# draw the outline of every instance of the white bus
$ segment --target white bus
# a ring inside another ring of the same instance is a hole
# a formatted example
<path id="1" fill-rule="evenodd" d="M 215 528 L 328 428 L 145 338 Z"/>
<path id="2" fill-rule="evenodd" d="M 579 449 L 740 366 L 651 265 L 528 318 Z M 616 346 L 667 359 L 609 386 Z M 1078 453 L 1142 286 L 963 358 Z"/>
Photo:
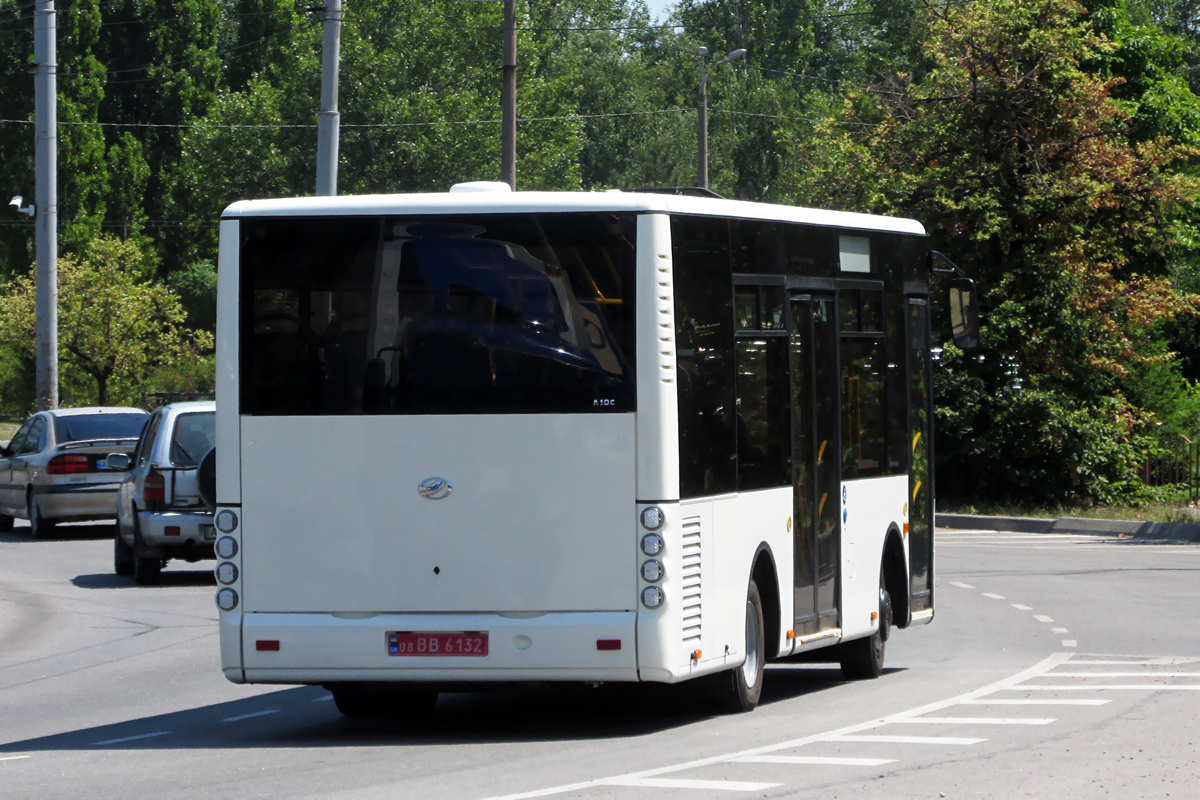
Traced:
<path id="1" fill-rule="evenodd" d="M 759 702 L 765 661 L 791 657 L 836 661 L 850 678 L 879 676 L 889 629 L 931 621 L 934 611 L 933 496 L 929 289 L 932 263 L 923 227 L 909 220 L 653 192 L 510 193 L 501 185 L 462 184 L 445 193 L 245 201 L 229 206 L 220 222 L 216 511 L 221 651 L 224 673 L 234 683 L 323 684 L 346 716 L 427 711 L 445 688 L 526 681 L 675 683 L 705 676 L 723 707 L 749 711 Z"/>

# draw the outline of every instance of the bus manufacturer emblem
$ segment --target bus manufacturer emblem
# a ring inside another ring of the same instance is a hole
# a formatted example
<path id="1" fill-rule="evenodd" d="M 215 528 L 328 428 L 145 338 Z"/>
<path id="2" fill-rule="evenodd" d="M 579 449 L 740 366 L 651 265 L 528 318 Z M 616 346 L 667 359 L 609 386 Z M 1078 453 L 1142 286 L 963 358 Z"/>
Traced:
<path id="1" fill-rule="evenodd" d="M 428 499 L 435 500 L 443 499 L 451 494 L 453 488 L 450 482 L 444 478 L 436 477 L 432 477 L 423 481 L 419 484 L 418 491 L 420 495 Z"/>

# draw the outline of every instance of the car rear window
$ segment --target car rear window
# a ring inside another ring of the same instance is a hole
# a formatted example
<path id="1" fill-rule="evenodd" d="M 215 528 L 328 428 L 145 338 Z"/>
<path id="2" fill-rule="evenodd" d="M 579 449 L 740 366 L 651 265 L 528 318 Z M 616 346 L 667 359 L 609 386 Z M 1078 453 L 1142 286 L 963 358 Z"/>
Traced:
<path id="1" fill-rule="evenodd" d="M 195 412 L 181 415 L 176 422 L 171 443 L 170 459 L 174 465 L 184 467 L 194 467 L 215 444 L 215 414 L 211 412 Z"/>
<path id="2" fill-rule="evenodd" d="M 144 413 L 106 413 L 83 415 L 59 416 L 54 419 L 56 439 L 58 444 L 76 441 L 111 439 L 138 439 L 149 416 Z"/>

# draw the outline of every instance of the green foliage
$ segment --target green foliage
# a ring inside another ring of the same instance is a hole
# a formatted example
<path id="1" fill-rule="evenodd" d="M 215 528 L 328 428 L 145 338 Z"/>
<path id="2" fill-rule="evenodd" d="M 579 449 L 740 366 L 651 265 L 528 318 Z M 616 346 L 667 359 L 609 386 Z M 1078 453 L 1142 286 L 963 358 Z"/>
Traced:
<path id="1" fill-rule="evenodd" d="M 58 263 L 60 378 L 64 391 L 76 404 L 91 402 L 102 405 L 112 402 L 130 402 L 140 398 L 143 380 L 151 370 L 212 349 L 212 334 L 205 331 L 185 332 L 181 327 L 186 313 L 178 299 L 165 285 L 144 279 L 144 256 L 133 242 L 102 236 L 91 241 L 81 256 L 64 256 Z M 27 358 L 33 358 L 36 343 L 35 284 L 29 275 L 12 280 L 0 301 L 0 313 L 7 323 L 0 331 L 0 344 Z"/>

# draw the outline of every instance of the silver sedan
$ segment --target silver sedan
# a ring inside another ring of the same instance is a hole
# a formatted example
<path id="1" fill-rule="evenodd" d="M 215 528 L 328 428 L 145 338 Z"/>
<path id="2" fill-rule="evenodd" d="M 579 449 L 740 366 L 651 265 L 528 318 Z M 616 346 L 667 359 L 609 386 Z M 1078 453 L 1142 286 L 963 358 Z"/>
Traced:
<path id="1" fill-rule="evenodd" d="M 131 452 L 149 416 L 145 410 L 129 407 L 89 407 L 85 408 L 46 410 L 33 415 L 22 425 L 6 447 L 0 449 L 0 530 L 11 530 L 14 518 L 29 519 L 32 537 L 46 536 L 58 521 L 111 520 L 116 517 L 116 495 L 124 471 L 108 467 L 107 457 L 109 453 Z"/>

